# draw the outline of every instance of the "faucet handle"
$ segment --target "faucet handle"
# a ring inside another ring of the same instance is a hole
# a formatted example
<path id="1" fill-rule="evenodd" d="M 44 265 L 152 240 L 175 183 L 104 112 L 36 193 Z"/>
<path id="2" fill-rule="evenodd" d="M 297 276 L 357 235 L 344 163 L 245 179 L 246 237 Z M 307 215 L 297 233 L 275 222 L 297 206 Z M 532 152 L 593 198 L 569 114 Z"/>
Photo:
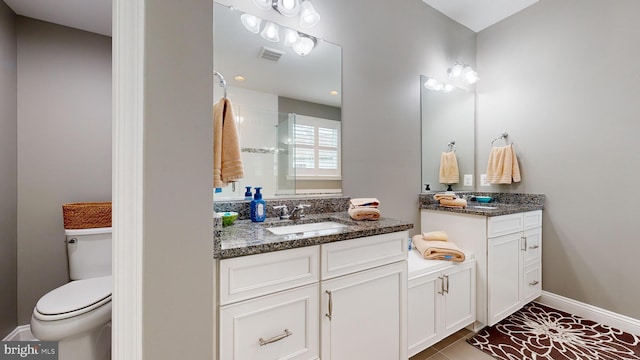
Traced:
<path id="1" fill-rule="evenodd" d="M 280 205 L 278 206 L 273 206 L 273 209 L 277 210 L 281 210 L 279 211 L 279 215 L 280 219 L 289 219 L 290 215 L 288 209 L 289 208 L 285 205 Z"/>
<path id="2" fill-rule="evenodd" d="M 305 204 L 300 204 L 296 206 L 298 207 L 297 208 L 301 210 L 303 210 L 305 208 L 311 207 L 311 205 Z"/>

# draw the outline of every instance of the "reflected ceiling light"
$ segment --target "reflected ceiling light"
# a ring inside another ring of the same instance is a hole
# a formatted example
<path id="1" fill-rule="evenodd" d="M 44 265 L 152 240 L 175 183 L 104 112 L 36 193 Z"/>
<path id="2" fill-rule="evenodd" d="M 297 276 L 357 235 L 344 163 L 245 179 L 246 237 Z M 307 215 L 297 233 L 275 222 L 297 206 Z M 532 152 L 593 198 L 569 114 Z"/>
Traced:
<path id="1" fill-rule="evenodd" d="M 445 83 L 443 86 L 442 91 L 446 93 L 452 92 L 456 88 L 453 85 Z"/>
<path id="2" fill-rule="evenodd" d="M 286 46 L 291 46 L 299 40 L 299 36 L 297 31 L 287 28 L 285 29 L 284 44 Z"/>
<path id="3" fill-rule="evenodd" d="M 459 79 L 466 83 L 470 85 L 475 83 L 479 80 L 479 76 L 477 72 L 473 70 L 471 66 L 464 63 L 460 61 L 456 61 L 456 62 L 452 67 L 448 69 L 448 77 L 455 79 Z"/>
<path id="4" fill-rule="evenodd" d="M 251 32 L 255 34 L 259 33 L 262 20 L 262 19 L 259 18 L 253 15 L 248 14 L 244 13 L 246 14 L 242 14 L 240 18 L 243 25 Z"/>
<path id="5" fill-rule="evenodd" d="M 260 34 L 263 38 L 269 41 L 275 42 L 279 42 L 280 41 L 279 34 L 279 29 L 278 25 L 275 24 L 267 21 L 264 28 Z"/>
<path id="6" fill-rule="evenodd" d="M 273 8 L 281 14 L 288 17 L 295 16 L 300 12 L 300 0 L 278 0 L 273 2 Z"/>
<path id="7" fill-rule="evenodd" d="M 293 51 L 297 54 L 301 56 L 306 56 L 312 51 L 316 44 L 316 39 L 308 35 L 300 34 L 300 38 L 292 46 Z"/>
<path id="8" fill-rule="evenodd" d="M 242 82 L 246 80 L 246 78 L 244 76 L 240 75 L 236 75 L 234 78 L 235 81 Z"/>
<path id="9" fill-rule="evenodd" d="M 254 4 L 260 8 L 264 10 L 268 10 L 272 8 L 272 0 L 253 0 Z"/>
<path id="10" fill-rule="evenodd" d="M 315 10 L 313 6 L 310 1 L 304 1 L 301 3 L 300 18 L 300 26 L 306 28 L 312 27 L 316 25 L 320 20 L 320 16 Z"/>
<path id="11" fill-rule="evenodd" d="M 339 95 L 339 92 L 335 90 L 333 90 L 329 92 L 330 95 L 335 96 Z"/>
<path id="12" fill-rule="evenodd" d="M 424 84 L 425 88 L 430 89 L 428 90 L 440 91 L 442 88 L 443 90 L 444 85 L 437 80 L 433 78 L 428 78 L 426 82 Z"/>

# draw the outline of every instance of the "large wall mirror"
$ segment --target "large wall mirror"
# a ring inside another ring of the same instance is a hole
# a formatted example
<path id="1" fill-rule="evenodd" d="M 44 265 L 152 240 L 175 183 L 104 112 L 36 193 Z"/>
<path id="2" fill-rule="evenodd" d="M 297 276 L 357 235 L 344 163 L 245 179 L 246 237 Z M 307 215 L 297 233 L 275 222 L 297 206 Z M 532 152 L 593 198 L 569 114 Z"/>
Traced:
<path id="1" fill-rule="evenodd" d="M 474 153 L 475 145 L 475 96 L 474 92 L 456 87 L 450 91 L 435 90 L 424 86 L 430 77 L 420 76 L 421 100 L 422 148 L 422 176 L 423 190 L 428 183 L 431 191 L 442 191 L 447 190 L 449 184 L 440 183 L 440 170 L 442 153 L 447 153 L 454 150 L 459 170 L 459 182 L 451 185 L 452 190 L 473 190 L 477 179 L 473 179 L 469 185 L 465 185 L 465 175 L 473 176 L 475 172 L 475 157 Z"/>
<path id="2" fill-rule="evenodd" d="M 220 189 L 216 189 L 214 200 L 232 200 L 244 198 L 245 186 L 262 187 L 265 198 L 282 196 L 341 193 L 341 100 L 342 68 L 340 47 L 321 39 L 309 38 L 316 45 L 309 51 L 300 55 L 300 49 L 284 44 L 290 29 L 299 37 L 306 38 L 306 34 L 266 20 L 260 20 L 256 34 L 243 24 L 243 15 L 246 24 L 245 12 L 214 2 L 214 69 L 223 76 L 227 84 L 227 96 L 232 102 L 240 139 L 245 178 L 238 182 Z M 279 41 L 266 40 L 261 34 L 270 23 L 278 28 L 270 30 L 279 34 Z M 214 103 L 225 95 L 218 77 L 214 77 Z M 256 13 L 247 15 L 260 16 L 260 9 L 256 9 Z"/>

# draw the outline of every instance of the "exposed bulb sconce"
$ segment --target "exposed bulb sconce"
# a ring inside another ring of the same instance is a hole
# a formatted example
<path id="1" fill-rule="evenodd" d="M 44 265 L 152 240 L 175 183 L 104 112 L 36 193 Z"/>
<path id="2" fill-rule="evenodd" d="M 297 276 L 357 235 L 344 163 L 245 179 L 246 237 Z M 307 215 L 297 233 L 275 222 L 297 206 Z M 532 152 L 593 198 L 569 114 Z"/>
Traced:
<path id="1" fill-rule="evenodd" d="M 463 63 L 459 61 L 457 61 L 452 67 L 448 69 L 448 74 L 449 78 L 460 79 L 466 83 L 470 85 L 475 83 L 479 80 L 479 76 L 477 72 L 473 70 L 471 66 Z"/>
<path id="2" fill-rule="evenodd" d="M 260 32 L 260 28 L 262 21 L 263 20 L 253 15 L 248 14 L 244 13 L 246 14 L 242 14 L 240 18 L 242 23 L 245 27 L 248 30 L 253 33 L 256 34 Z"/>
<path id="3" fill-rule="evenodd" d="M 279 26 L 271 22 L 266 22 L 265 26 L 260 35 L 265 39 L 272 42 L 278 42 L 280 41 L 279 34 Z"/>
<path id="4" fill-rule="evenodd" d="M 311 0 L 253 0 L 254 4 L 262 10 L 268 10 L 272 9 L 284 16 L 289 17 L 300 15 L 300 26 L 306 28 L 314 27 L 320 20 L 320 16 L 310 1 Z"/>

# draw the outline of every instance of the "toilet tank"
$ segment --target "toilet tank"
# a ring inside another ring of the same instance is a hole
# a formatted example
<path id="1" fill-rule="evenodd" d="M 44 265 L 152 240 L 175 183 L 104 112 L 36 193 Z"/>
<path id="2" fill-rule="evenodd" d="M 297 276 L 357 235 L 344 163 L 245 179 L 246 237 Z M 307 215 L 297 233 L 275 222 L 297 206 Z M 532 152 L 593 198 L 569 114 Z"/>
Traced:
<path id="1" fill-rule="evenodd" d="M 65 230 L 68 258 L 70 277 L 71 280 L 77 280 L 112 275 L 112 227 L 100 228 Z"/>

